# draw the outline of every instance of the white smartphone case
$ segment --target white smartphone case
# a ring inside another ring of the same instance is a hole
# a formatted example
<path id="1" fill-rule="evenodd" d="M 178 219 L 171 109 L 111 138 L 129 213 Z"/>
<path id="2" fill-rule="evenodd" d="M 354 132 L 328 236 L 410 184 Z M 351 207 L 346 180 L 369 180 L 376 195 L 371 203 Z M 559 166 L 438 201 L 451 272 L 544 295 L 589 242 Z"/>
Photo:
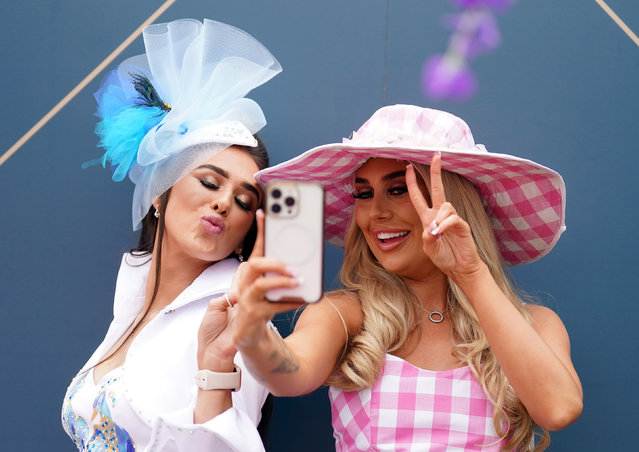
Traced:
<path id="1" fill-rule="evenodd" d="M 298 287 L 267 291 L 266 298 L 270 301 L 303 301 L 309 303 L 320 301 L 323 291 L 323 269 L 324 189 L 320 184 L 307 182 L 273 181 L 267 185 L 266 196 L 265 242 L 264 250 L 265 256 L 272 257 L 285 263 L 302 282 Z"/>

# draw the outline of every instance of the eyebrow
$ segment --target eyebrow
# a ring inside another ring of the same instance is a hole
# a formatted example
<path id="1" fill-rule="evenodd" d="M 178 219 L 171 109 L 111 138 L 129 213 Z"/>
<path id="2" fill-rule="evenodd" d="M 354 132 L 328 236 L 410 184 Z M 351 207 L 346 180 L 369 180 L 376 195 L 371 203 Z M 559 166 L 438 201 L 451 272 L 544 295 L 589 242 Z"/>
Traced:
<path id="1" fill-rule="evenodd" d="M 385 182 L 399 177 L 405 177 L 406 170 L 400 170 L 388 174 L 384 176 L 383 176 L 381 180 Z M 369 183 L 368 179 L 357 177 L 355 179 L 355 183 L 359 183 L 364 184 Z"/>
<path id="2" fill-rule="evenodd" d="M 209 169 L 217 173 L 227 179 L 229 179 L 229 173 L 225 170 L 221 168 L 211 164 L 205 164 L 198 167 L 197 169 Z M 240 183 L 240 186 L 253 193 L 257 198 L 259 202 L 260 196 L 259 192 L 256 187 L 248 182 L 244 181 Z"/>

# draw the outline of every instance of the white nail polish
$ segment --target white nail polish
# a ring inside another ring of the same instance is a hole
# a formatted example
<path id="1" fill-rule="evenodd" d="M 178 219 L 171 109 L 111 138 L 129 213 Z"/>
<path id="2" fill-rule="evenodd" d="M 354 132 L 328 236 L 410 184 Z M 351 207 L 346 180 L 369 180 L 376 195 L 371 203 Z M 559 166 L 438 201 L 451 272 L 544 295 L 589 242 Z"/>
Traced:
<path id="1" fill-rule="evenodd" d="M 439 228 L 435 220 L 433 220 L 430 224 L 428 229 L 429 229 L 430 234 L 434 236 L 438 234 L 439 232 Z"/>

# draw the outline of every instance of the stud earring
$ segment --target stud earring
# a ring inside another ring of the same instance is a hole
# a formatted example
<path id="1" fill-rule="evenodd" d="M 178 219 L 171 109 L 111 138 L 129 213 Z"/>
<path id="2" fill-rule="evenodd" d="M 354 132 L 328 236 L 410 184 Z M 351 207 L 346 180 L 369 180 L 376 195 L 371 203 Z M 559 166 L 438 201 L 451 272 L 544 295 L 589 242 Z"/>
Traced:
<path id="1" fill-rule="evenodd" d="M 154 217 L 157 218 L 161 217 L 160 216 L 160 213 L 158 209 L 156 208 L 154 213 Z"/>

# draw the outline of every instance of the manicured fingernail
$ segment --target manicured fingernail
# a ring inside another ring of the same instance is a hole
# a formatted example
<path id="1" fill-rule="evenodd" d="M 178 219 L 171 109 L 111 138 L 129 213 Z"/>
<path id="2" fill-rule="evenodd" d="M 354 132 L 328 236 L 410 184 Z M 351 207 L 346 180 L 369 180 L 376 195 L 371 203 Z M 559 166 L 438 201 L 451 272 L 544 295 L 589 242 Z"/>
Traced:
<path id="1" fill-rule="evenodd" d="M 293 277 L 297 276 L 297 272 L 293 269 L 289 267 L 286 267 L 285 270 L 288 275 L 292 277 Z"/>
<path id="2" fill-rule="evenodd" d="M 429 231 L 431 235 L 436 236 L 440 233 L 440 229 L 436 223 L 434 219 L 430 224 L 429 227 Z"/>
<path id="3" fill-rule="evenodd" d="M 304 278 L 302 277 L 295 277 L 293 278 L 292 279 L 292 284 L 295 286 L 299 286 L 303 284 L 304 280 Z"/>

